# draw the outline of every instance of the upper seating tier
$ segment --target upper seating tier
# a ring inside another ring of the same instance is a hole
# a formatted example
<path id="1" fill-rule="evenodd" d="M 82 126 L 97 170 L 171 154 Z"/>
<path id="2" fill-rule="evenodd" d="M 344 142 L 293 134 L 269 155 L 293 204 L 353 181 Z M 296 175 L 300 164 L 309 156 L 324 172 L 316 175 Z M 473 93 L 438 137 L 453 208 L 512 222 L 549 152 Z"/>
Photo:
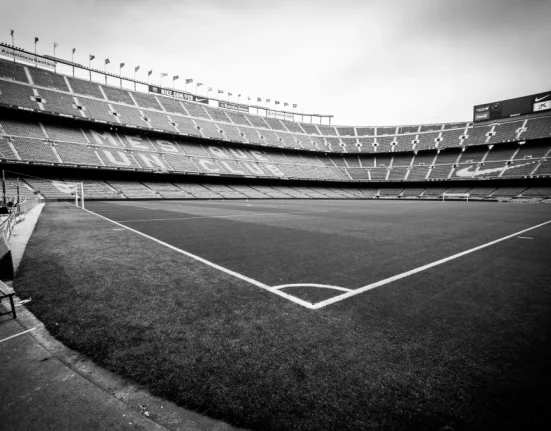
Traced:
<path id="1" fill-rule="evenodd" d="M 181 133 L 207 137 L 222 141 L 234 141 L 271 146 L 340 153 L 358 153 L 399 152 L 417 150 L 489 145 L 547 138 L 551 137 L 551 115 L 544 112 L 541 117 L 515 118 L 488 124 L 457 123 L 441 124 L 373 127 L 355 127 L 302 124 L 273 118 L 228 111 L 204 104 L 174 99 L 164 96 L 142 93 L 57 74 L 42 69 L 0 60 L 0 103 L 31 109 L 135 127 L 160 130 L 174 134 Z"/>

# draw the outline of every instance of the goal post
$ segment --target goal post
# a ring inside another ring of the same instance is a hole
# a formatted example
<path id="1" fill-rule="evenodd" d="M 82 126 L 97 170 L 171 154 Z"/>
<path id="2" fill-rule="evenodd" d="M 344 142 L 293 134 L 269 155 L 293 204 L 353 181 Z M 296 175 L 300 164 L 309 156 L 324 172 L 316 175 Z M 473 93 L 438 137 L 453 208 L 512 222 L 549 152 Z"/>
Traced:
<path id="1" fill-rule="evenodd" d="M 77 183 L 67 183 L 60 181 L 51 181 L 54 186 L 60 191 L 69 195 L 74 195 L 75 202 L 75 206 L 79 208 L 79 198 L 80 200 L 80 206 L 83 210 L 85 208 L 84 203 L 84 191 L 83 182 Z"/>
<path id="2" fill-rule="evenodd" d="M 442 201 L 445 201 L 446 199 L 450 200 L 464 200 L 469 201 L 470 194 L 468 193 L 448 193 L 444 192 L 442 195 Z"/>

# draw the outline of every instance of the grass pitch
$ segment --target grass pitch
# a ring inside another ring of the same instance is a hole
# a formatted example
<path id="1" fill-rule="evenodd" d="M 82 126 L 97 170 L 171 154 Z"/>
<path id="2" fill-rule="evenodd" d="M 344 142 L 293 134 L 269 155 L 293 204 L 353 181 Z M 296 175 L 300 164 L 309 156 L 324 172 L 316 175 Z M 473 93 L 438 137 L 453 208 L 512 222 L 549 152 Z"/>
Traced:
<path id="1" fill-rule="evenodd" d="M 525 234 L 532 239 L 514 238 L 403 279 L 313 311 L 118 226 L 67 204 L 47 204 L 25 253 L 14 287 L 19 296 L 33 296 L 29 306 L 55 337 L 107 367 L 150 388 L 151 392 L 203 413 L 243 427 L 255 429 L 436 429 L 446 424 L 458 429 L 517 429 L 541 426 L 550 395 L 550 358 L 551 274 L 549 267 L 551 224 Z M 324 283 L 354 289 L 551 219 L 549 206 L 450 202 L 250 202 L 168 202 L 92 203 L 89 208 L 126 225 L 268 285 L 292 283 Z M 296 286 L 291 293 L 313 303 L 333 294 L 330 290 Z"/>

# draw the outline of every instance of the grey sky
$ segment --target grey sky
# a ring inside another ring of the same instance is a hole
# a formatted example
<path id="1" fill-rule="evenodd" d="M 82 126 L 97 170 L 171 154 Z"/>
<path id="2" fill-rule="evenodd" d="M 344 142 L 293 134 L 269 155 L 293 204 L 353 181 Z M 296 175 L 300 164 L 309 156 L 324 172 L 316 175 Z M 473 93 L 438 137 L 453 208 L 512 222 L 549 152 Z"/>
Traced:
<path id="1" fill-rule="evenodd" d="M 192 78 L 216 89 L 297 104 L 303 111 L 335 115 L 335 124 L 370 125 L 403 124 L 471 120 L 471 105 L 551 90 L 551 60 L 549 44 L 551 40 L 551 0 L 362 0 L 321 1 L 207 0 L 172 1 L 168 0 L 0 0 L 0 40 L 10 43 L 9 29 L 15 29 L 16 45 L 32 49 L 34 36 L 39 37 L 38 52 L 52 55 L 53 41 L 58 42 L 57 55 L 70 59 L 72 47 L 77 47 L 75 61 L 86 63 L 90 53 L 96 55 L 95 66 L 103 69 L 103 58 L 111 58 L 110 71 L 116 71 L 118 63 L 126 62 L 125 74 L 131 77 L 134 65 L 142 66 L 137 77 L 146 80 L 146 70 L 153 69 L 156 83 L 161 71 L 180 76 L 177 87 L 183 88 L 183 78 Z"/>

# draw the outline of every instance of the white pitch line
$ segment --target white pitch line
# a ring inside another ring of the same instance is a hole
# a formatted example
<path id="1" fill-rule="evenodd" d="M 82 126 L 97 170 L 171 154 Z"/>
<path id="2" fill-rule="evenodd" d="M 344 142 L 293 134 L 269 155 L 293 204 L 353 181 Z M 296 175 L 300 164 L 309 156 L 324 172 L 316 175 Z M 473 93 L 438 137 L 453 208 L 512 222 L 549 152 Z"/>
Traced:
<path id="1" fill-rule="evenodd" d="M 326 211 L 302 211 L 298 212 L 274 213 L 263 213 L 241 214 L 222 215 L 216 216 L 196 216 L 186 217 L 164 218 L 147 219 L 127 220 L 118 220 L 119 223 L 138 222 L 157 221 L 178 220 L 201 219 L 220 218 L 243 217 L 261 216 L 270 215 L 278 215 L 301 214 L 309 213 L 328 212 Z"/>
<path id="2" fill-rule="evenodd" d="M 471 253 L 490 246 L 500 242 L 514 237 L 529 231 L 545 225 L 551 223 L 551 220 L 545 222 L 501 238 L 484 244 L 448 257 L 406 272 L 394 276 L 368 285 L 360 288 L 317 303 L 313 305 L 312 309 L 318 309 L 362 293 L 369 290 L 373 289 L 417 273 L 458 258 Z"/>
<path id="3" fill-rule="evenodd" d="M 517 238 L 524 239 L 533 239 L 533 237 L 526 237 L 520 236 Z"/>
<path id="4" fill-rule="evenodd" d="M 328 289 L 338 290 L 348 292 L 348 291 L 352 291 L 352 289 L 341 287 L 340 286 L 328 285 L 312 283 L 297 283 L 293 284 L 286 284 L 282 285 L 272 286 L 272 289 L 282 289 L 288 287 L 300 287 L 298 286 L 314 287 Z"/>
<path id="5" fill-rule="evenodd" d="M 127 211 L 127 209 L 109 210 L 104 210 L 100 209 L 96 211 L 107 212 L 120 212 Z M 150 210 L 148 211 L 154 210 L 154 209 L 148 208 L 143 207 L 142 209 L 138 209 L 138 207 L 133 207 L 136 208 L 136 211 L 141 211 Z M 156 210 L 162 210 L 160 209 L 155 209 Z"/>
<path id="6" fill-rule="evenodd" d="M 307 308 L 312 308 L 314 304 L 272 288 L 265 284 L 251 278 L 226 268 L 193 254 L 183 250 L 136 230 L 112 220 L 99 214 L 93 212 L 85 208 L 84 210 L 101 218 L 124 228 L 160 244 L 173 250 L 221 271 L 268 291 Z"/>
<path id="7" fill-rule="evenodd" d="M 0 343 L 2 343 L 6 341 L 14 338 L 25 334 L 35 330 L 36 328 L 37 327 L 33 327 L 33 328 L 26 330 L 8 337 L 1 340 L 0 339 Z"/>

